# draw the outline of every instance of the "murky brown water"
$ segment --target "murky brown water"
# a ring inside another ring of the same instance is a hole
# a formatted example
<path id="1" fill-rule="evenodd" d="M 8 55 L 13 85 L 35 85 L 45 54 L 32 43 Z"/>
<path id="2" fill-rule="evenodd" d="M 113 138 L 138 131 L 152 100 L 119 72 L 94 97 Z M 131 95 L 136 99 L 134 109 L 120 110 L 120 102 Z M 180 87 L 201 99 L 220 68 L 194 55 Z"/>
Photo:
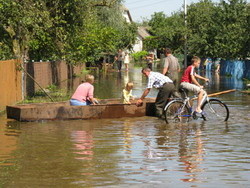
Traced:
<path id="1" fill-rule="evenodd" d="M 126 118 L 116 119 L 60 121 L 36 122 L 22 123 L 6 119 L 4 115 L 0 116 L 0 187 L 99 187 L 125 187 L 129 186 L 134 187 L 215 187 L 250 187 L 250 181 L 249 175 L 250 169 L 250 150 L 249 146 L 250 140 L 250 95 L 244 95 L 239 92 L 236 92 L 219 96 L 228 105 L 231 113 L 228 123 L 206 122 L 199 120 L 194 120 L 187 124 L 174 124 L 166 125 L 165 122 L 154 117 Z M 125 82 L 129 79 L 135 83 L 134 93 L 139 97 L 147 80 L 140 75 L 140 69 L 135 69 L 127 74 L 123 72 L 120 74 L 116 72 L 101 75 L 97 78 L 96 93 L 99 98 L 115 98 L 120 97 L 120 92 Z M 219 78 L 212 75 L 212 85 L 208 88 L 209 92 L 224 90 L 242 86 L 230 78 Z M 154 97 L 155 91 L 149 95 Z"/>

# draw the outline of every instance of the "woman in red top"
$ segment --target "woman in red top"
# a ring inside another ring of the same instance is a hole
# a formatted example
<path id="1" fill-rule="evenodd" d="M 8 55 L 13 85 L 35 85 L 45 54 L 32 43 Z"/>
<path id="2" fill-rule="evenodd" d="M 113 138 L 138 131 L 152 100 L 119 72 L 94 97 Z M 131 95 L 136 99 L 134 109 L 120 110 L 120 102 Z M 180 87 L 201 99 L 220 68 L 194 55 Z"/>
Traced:
<path id="1" fill-rule="evenodd" d="M 181 81 L 180 88 L 183 88 L 193 92 L 196 94 L 198 94 L 197 102 L 197 106 L 195 111 L 198 113 L 202 113 L 201 107 L 201 103 L 204 92 L 203 87 L 204 86 L 200 85 L 196 78 L 201 79 L 207 82 L 210 80 L 197 74 L 194 69 L 199 67 L 201 61 L 199 57 L 195 56 L 194 56 L 191 61 L 192 65 L 188 66 L 184 72 Z"/>

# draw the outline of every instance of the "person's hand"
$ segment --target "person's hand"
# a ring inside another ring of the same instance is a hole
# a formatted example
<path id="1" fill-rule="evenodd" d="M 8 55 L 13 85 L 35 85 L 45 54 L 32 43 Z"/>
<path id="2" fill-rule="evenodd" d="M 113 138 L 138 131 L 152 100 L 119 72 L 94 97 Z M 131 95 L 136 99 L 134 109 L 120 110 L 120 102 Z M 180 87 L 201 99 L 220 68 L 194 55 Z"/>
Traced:
<path id="1" fill-rule="evenodd" d="M 138 99 L 136 103 L 136 105 L 137 107 L 142 106 L 143 102 L 141 99 Z"/>
<path id="2" fill-rule="evenodd" d="M 95 104 L 99 104 L 98 100 L 95 98 L 93 98 L 93 102 L 94 106 Z"/>
<path id="3" fill-rule="evenodd" d="M 203 86 L 198 86 L 202 89 L 205 87 Z"/>
<path id="4" fill-rule="evenodd" d="M 207 78 L 205 78 L 205 82 L 209 82 L 210 80 Z"/>

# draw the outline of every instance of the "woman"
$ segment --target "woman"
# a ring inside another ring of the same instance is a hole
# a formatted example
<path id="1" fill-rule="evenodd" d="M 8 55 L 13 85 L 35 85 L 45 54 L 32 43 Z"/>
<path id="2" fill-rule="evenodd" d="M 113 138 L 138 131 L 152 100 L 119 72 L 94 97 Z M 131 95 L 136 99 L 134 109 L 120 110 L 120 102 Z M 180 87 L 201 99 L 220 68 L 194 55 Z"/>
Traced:
<path id="1" fill-rule="evenodd" d="M 70 100 L 70 105 L 76 106 L 80 106 L 94 104 L 94 105 L 98 103 L 97 101 L 93 96 L 94 90 L 94 86 L 92 85 L 94 82 L 94 77 L 95 76 L 87 74 L 85 78 L 86 81 L 78 86 L 78 87 L 73 95 Z"/>

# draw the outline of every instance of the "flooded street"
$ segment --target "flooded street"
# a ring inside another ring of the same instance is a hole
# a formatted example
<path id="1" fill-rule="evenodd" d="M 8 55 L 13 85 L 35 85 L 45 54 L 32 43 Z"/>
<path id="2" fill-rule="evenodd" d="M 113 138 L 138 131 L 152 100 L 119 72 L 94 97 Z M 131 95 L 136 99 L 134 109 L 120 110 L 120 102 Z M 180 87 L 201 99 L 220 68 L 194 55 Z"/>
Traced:
<path id="1" fill-rule="evenodd" d="M 129 187 L 171 187 L 250 187 L 250 150 L 249 146 L 250 140 L 250 96 L 237 91 L 217 97 L 228 105 L 230 112 L 229 121 L 221 123 L 212 121 L 194 120 L 184 124 L 167 124 L 162 120 L 155 117 L 149 117 L 91 120 L 52 121 L 36 122 L 22 122 L 6 119 L 6 115 L 0 115 L 0 187 Z M 127 72 L 103 72 L 96 77 L 95 92 L 97 98 L 120 98 L 122 89 L 128 80 L 134 82 L 133 94 L 139 98 L 146 85 L 146 78 L 141 75 L 140 68 L 135 68 Z M 244 85 L 241 80 L 237 80 L 229 77 L 221 77 L 212 73 L 206 73 L 211 80 L 211 84 L 207 89 L 208 93 L 232 89 L 242 89 Z M 155 97 L 157 90 L 150 92 L 149 97 Z"/>

